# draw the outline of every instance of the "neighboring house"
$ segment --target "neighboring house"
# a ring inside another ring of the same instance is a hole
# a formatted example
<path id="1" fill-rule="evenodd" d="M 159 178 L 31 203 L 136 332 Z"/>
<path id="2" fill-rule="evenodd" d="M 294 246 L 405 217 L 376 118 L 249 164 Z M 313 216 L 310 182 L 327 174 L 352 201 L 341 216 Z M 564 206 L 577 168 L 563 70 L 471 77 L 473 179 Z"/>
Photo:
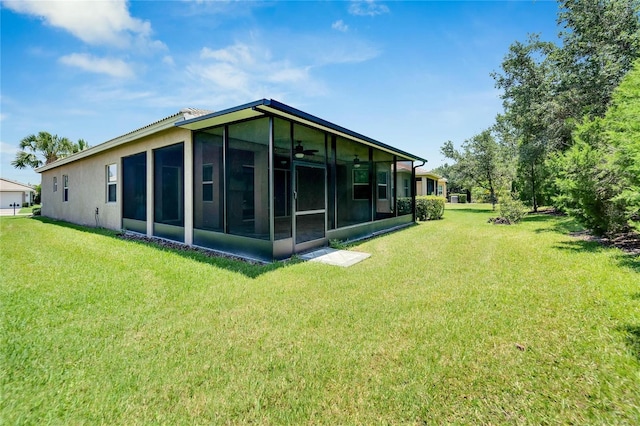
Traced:
<path id="1" fill-rule="evenodd" d="M 214 113 L 200 110 L 187 109 L 152 124 L 37 169 L 42 175 L 42 215 L 75 223 L 130 231 L 263 260 L 283 259 L 312 248 L 327 245 L 330 239 L 348 240 L 407 225 L 414 221 L 412 203 L 413 162 L 425 160 L 273 100 L 264 99 Z M 399 204 L 398 197 L 410 197 Z"/>
<path id="2" fill-rule="evenodd" d="M 33 204 L 33 200 L 35 195 L 35 189 L 31 186 L 19 183 L 8 179 L 0 178 L 0 208 L 13 208 L 15 203 L 16 207 L 25 207 Z"/>
<path id="3" fill-rule="evenodd" d="M 417 168 L 415 173 L 416 191 L 416 195 L 434 195 L 447 197 L 447 179 L 427 170 L 421 168 Z"/>

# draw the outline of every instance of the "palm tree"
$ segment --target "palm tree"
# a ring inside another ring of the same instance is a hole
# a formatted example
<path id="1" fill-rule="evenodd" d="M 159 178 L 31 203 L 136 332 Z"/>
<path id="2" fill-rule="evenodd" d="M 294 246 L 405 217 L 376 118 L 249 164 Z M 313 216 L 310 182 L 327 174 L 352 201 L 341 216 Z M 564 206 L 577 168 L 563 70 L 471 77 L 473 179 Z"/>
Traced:
<path id="1" fill-rule="evenodd" d="M 77 143 L 72 145 L 72 152 L 74 153 L 79 152 L 85 150 L 89 148 L 89 145 L 83 138 L 79 139 Z"/>
<path id="2" fill-rule="evenodd" d="M 26 137 L 21 140 L 19 145 L 21 150 L 16 154 L 16 158 L 10 163 L 15 167 L 20 169 L 28 167 L 36 168 L 50 163 L 68 155 L 88 148 L 88 144 L 81 138 L 77 144 L 66 138 L 55 135 L 42 131 L 37 134 L 33 134 Z M 41 158 L 44 158 L 44 162 Z"/>

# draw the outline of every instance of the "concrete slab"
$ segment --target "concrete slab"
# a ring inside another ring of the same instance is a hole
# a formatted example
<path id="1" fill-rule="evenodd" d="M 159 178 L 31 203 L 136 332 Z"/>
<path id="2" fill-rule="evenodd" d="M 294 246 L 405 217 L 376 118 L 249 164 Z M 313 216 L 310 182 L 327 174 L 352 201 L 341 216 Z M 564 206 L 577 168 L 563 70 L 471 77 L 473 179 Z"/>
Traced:
<path id="1" fill-rule="evenodd" d="M 313 262 L 318 262 L 331 265 L 343 267 L 349 267 L 362 261 L 371 256 L 370 254 L 366 253 L 343 250 L 339 250 L 330 248 L 322 248 L 299 256 L 301 259 Z"/>
<path id="2" fill-rule="evenodd" d="M 14 216 L 14 209 L 12 208 L 4 208 L 0 209 L 0 216 Z M 15 216 L 21 216 L 30 215 L 31 213 L 22 214 L 18 213 L 20 209 L 16 207 L 15 212 Z"/>

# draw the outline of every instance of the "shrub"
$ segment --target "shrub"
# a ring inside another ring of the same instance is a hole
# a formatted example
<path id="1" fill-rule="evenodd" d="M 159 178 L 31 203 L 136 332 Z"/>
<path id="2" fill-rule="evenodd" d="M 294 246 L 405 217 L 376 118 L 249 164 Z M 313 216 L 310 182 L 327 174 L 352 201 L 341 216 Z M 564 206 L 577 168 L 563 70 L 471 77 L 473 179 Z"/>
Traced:
<path id="1" fill-rule="evenodd" d="M 40 216 L 41 214 L 41 208 L 33 208 L 32 213 L 33 216 Z"/>
<path id="2" fill-rule="evenodd" d="M 397 199 L 397 204 L 398 214 L 401 215 L 411 213 L 412 209 L 412 198 L 410 197 L 401 197 Z"/>
<path id="3" fill-rule="evenodd" d="M 506 219 L 510 223 L 518 223 L 527 213 L 528 209 L 521 200 L 514 199 L 511 195 L 507 195 L 501 199 L 499 208 L 500 210 L 500 217 Z"/>
<path id="4" fill-rule="evenodd" d="M 445 206 L 446 199 L 444 197 L 434 196 L 418 196 L 416 199 L 416 218 L 421 221 L 441 219 L 443 215 Z"/>

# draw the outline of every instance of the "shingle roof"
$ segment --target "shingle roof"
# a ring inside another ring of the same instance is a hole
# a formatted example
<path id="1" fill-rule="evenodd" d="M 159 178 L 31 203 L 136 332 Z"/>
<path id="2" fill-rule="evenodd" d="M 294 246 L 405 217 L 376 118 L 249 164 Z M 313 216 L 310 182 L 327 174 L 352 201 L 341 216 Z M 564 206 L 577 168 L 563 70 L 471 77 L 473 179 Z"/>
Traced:
<path id="1" fill-rule="evenodd" d="M 97 154 L 101 152 L 164 129 L 173 128 L 175 123 L 187 119 L 192 119 L 202 115 L 211 114 L 213 111 L 194 108 L 183 108 L 177 113 L 156 121 L 132 131 L 74 154 L 61 158 L 56 161 L 36 169 L 35 172 L 43 172 L 74 161 Z"/>

